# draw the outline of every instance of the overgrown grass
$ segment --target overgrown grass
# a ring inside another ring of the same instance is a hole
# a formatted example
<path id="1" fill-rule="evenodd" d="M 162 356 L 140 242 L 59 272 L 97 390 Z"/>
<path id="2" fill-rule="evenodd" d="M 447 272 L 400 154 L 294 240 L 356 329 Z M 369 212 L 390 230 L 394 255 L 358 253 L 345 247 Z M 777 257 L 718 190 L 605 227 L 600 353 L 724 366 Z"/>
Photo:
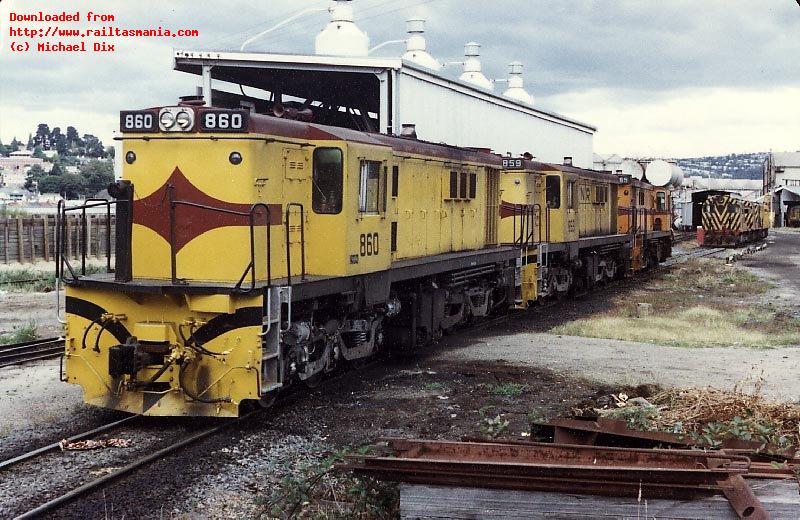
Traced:
<path id="1" fill-rule="evenodd" d="M 44 292 L 53 290 L 55 282 L 55 274 L 51 271 L 44 271 L 28 268 L 0 270 L 0 290 L 14 292 Z"/>
<path id="2" fill-rule="evenodd" d="M 20 326 L 9 333 L 0 335 L 0 345 L 4 345 L 32 341 L 37 338 L 36 327 L 36 323 L 31 320 L 28 324 Z"/>
<path id="3" fill-rule="evenodd" d="M 678 270 L 660 275 L 637 290 L 612 299 L 612 308 L 604 313 L 563 324 L 550 331 L 557 334 L 611 339 L 687 347 L 717 347 L 740 346 L 758 348 L 771 348 L 800 344 L 800 321 L 755 301 L 753 297 L 764 293 L 772 286 L 746 270 L 726 266 L 719 260 L 703 260 L 688 263 Z M 651 303 L 653 310 L 653 316 L 637 317 L 637 303 Z"/>
<path id="4" fill-rule="evenodd" d="M 487 384 L 487 390 L 492 394 L 496 396 L 511 397 L 516 397 L 522 394 L 527 389 L 527 385 L 519 383 L 509 382 L 504 382 L 506 383 Z"/>
<path id="5" fill-rule="evenodd" d="M 55 286 L 55 273 L 51 270 L 39 270 L 31 268 L 20 268 L 16 269 L 10 269 L 0 270 L 0 290 L 10 292 L 48 292 L 54 290 Z M 106 272 L 106 267 L 87 263 L 86 270 L 87 275 L 97 274 Z"/>

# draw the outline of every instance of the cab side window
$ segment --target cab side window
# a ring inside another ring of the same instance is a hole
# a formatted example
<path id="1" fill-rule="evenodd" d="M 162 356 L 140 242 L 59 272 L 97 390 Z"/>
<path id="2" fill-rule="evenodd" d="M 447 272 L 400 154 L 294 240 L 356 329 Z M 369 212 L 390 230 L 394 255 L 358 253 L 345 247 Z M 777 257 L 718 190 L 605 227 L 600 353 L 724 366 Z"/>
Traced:
<path id="1" fill-rule="evenodd" d="M 561 207 L 561 179 L 557 176 L 548 176 L 546 179 L 546 201 L 549 208 L 556 209 Z"/>
<path id="2" fill-rule="evenodd" d="M 574 181 L 568 181 L 566 191 L 566 205 L 568 209 L 574 209 L 574 195 L 575 185 Z"/>
<path id="3" fill-rule="evenodd" d="M 380 175 L 382 162 L 362 160 L 360 163 L 359 202 L 359 213 L 370 213 L 377 214 L 379 211 L 379 201 L 381 197 L 381 181 Z"/>
<path id="4" fill-rule="evenodd" d="M 658 192 L 656 197 L 656 202 L 657 210 L 660 211 L 664 211 L 667 209 L 666 206 L 666 194 L 663 192 Z"/>
<path id="5" fill-rule="evenodd" d="M 320 214 L 338 214 L 342 211 L 343 188 L 343 155 L 340 148 L 316 148 L 313 155 L 312 198 L 312 207 L 314 212 Z"/>

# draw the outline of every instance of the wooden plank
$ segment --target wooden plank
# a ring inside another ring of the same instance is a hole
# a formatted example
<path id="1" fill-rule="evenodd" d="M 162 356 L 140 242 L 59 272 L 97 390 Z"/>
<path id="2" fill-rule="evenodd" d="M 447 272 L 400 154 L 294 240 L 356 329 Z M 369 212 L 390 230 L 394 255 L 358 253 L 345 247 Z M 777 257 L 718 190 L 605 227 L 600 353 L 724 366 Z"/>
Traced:
<path id="1" fill-rule="evenodd" d="M 17 217 L 17 221 L 18 253 L 18 262 L 23 264 L 24 260 L 24 225 L 22 217 Z"/>
<path id="2" fill-rule="evenodd" d="M 36 221 L 36 218 L 31 218 L 29 224 L 28 230 L 30 249 L 30 253 L 31 253 L 30 257 L 31 263 L 35 263 L 36 261 L 35 241 L 34 236 L 34 229 Z"/>
<path id="3" fill-rule="evenodd" d="M 49 216 L 44 214 L 43 223 L 43 241 L 42 239 L 43 247 L 43 255 L 46 262 L 50 262 L 49 247 L 50 249 L 49 226 Z"/>
<path id="4" fill-rule="evenodd" d="M 737 515 L 723 496 L 714 496 L 688 500 L 655 499 L 638 502 L 636 498 L 608 497 L 542 492 L 450 487 L 401 484 L 400 499 L 401 519 L 456 519 L 519 520 L 535 518 L 559 519 L 592 518 L 609 518 L 632 519 L 648 518 L 671 519 L 736 519 Z M 800 517 L 800 498 L 796 481 L 786 480 L 747 479 L 754 493 L 774 520 L 793 520 Z"/>
<path id="5" fill-rule="evenodd" d="M 10 264 L 9 251 L 9 235 L 10 237 L 9 228 L 9 222 L 7 218 L 3 221 L 4 227 L 4 254 L 5 264 Z"/>

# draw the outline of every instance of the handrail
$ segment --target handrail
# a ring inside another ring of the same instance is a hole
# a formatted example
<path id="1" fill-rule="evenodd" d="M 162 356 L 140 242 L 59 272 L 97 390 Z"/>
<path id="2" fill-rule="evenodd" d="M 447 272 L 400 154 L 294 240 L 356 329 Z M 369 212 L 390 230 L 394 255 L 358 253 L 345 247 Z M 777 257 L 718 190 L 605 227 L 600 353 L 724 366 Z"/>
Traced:
<path id="1" fill-rule="evenodd" d="M 300 211 L 301 259 L 301 281 L 305 281 L 306 277 L 305 250 L 305 239 L 304 226 L 305 222 L 304 213 L 304 206 L 300 203 L 290 203 L 286 204 L 285 219 L 286 257 L 287 271 L 287 285 L 292 286 L 291 256 L 290 237 L 290 213 L 291 207 L 299 207 Z"/>
<path id="2" fill-rule="evenodd" d="M 271 287 L 272 283 L 271 274 L 271 212 L 269 206 L 264 203 L 253 204 L 248 212 L 237 211 L 181 200 L 175 200 L 174 195 L 174 186 L 168 185 L 168 191 L 170 207 L 169 211 L 171 279 L 173 285 L 187 284 L 187 280 L 177 277 L 177 237 L 175 211 L 177 206 L 186 206 L 226 214 L 244 217 L 248 218 L 249 231 L 250 261 L 234 287 L 234 291 L 246 293 L 252 292 L 256 287 L 255 240 L 255 215 L 257 209 L 262 208 L 266 211 L 266 258 L 267 286 Z M 242 284 L 250 273 L 250 289 L 242 289 Z"/>
<path id="3" fill-rule="evenodd" d="M 66 282 L 64 275 L 65 265 L 73 281 L 77 280 L 78 276 L 68 259 L 66 225 L 69 212 L 80 212 L 80 233 L 81 265 L 80 276 L 86 276 L 86 258 L 88 254 L 88 232 L 86 210 L 106 206 L 106 268 L 108 273 L 113 272 L 111 265 L 111 205 L 118 202 L 104 199 L 91 198 L 85 200 L 85 204 L 78 206 L 67 207 L 64 199 L 59 200 L 56 215 L 56 277 Z"/>

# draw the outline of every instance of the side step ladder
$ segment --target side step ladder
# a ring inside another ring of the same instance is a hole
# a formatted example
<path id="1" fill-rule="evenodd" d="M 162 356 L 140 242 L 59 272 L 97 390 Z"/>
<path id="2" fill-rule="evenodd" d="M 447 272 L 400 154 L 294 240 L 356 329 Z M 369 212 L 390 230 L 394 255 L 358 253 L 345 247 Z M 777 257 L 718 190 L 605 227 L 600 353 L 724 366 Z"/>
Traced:
<path id="1" fill-rule="evenodd" d="M 292 289 L 289 285 L 281 287 L 271 287 L 267 289 L 264 311 L 262 333 L 262 369 L 261 392 L 262 396 L 283 386 L 283 358 L 280 346 L 281 338 L 281 333 L 286 331 L 291 325 L 291 295 Z M 281 316 L 285 309 L 286 316 Z"/>

